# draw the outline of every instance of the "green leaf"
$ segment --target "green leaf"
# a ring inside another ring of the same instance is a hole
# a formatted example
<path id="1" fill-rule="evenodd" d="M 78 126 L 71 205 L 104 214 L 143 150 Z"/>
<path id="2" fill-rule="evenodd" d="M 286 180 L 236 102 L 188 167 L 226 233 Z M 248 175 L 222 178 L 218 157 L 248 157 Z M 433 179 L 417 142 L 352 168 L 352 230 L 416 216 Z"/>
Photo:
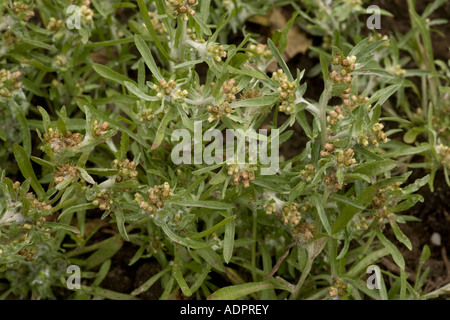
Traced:
<path id="1" fill-rule="evenodd" d="M 81 291 L 82 291 L 89 294 L 94 296 L 98 296 L 113 300 L 139 300 L 139 299 L 130 295 L 116 292 L 98 287 L 90 287 L 82 285 L 81 287 Z"/>
<path id="2" fill-rule="evenodd" d="M 185 200 L 172 200 L 174 201 L 169 201 L 173 204 L 182 206 L 187 207 L 199 207 L 212 209 L 223 210 L 231 209 L 235 208 L 235 205 L 227 203 L 217 201 L 213 201 Z"/>
<path id="3" fill-rule="evenodd" d="M 124 82 L 133 82 L 132 80 L 125 76 L 114 71 L 108 67 L 100 64 L 94 63 L 92 65 L 94 70 L 100 75 L 103 77 L 121 84 L 124 84 Z"/>
<path id="4" fill-rule="evenodd" d="M 336 220 L 332 227 L 332 233 L 335 234 L 344 228 L 353 217 L 353 216 L 362 211 L 363 210 L 350 204 L 345 207 L 340 214 Z M 366 206 L 371 202 L 373 198 L 376 194 L 378 190 L 378 185 L 372 185 L 361 192 L 357 197 L 356 202 L 364 206 Z"/>
<path id="5" fill-rule="evenodd" d="M 392 95 L 401 87 L 401 84 L 394 84 L 382 89 L 377 91 L 370 99 L 367 103 L 368 104 L 372 104 L 376 102 L 380 105 L 383 105 L 389 98 Z"/>
<path id="6" fill-rule="evenodd" d="M 141 54 L 144 61 L 153 75 L 155 76 L 158 81 L 162 79 L 162 76 L 158 68 L 150 50 L 147 44 L 140 35 L 135 35 L 135 43 L 137 48 Z"/>
<path id="7" fill-rule="evenodd" d="M 421 153 L 430 150 L 430 145 L 426 144 L 421 146 L 413 147 L 407 146 L 395 148 L 394 151 L 388 152 L 383 155 L 386 157 L 398 157 L 408 155 L 412 155 Z"/>
<path id="8" fill-rule="evenodd" d="M 152 23 L 149 15 L 148 12 L 147 6 L 144 0 L 137 0 L 140 12 L 148 31 L 157 48 L 159 49 L 161 53 L 165 58 L 170 60 L 169 54 L 167 52 L 163 46 L 157 35 Z"/>
<path id="9" fill-rule="evenodd" d="M 235 220 L 235 216 L 232 216 L 233 220 L 232 220 L 226 225 L 225 230 L 223 245 L 223 255 L 225 263 L 229 263 L 232 257 L 234 248 L 235 228 L 236 225 Z"/>
<path id="10" fill-rule="evenodd" d="M 397 167 L 397 162 L 393 160 L 387 159 L 388 160 L 375 161 L 367 163 L 365 163 L 357 167 L 352 173 L 355 174 L 363 174 L 369 176 L 374 176 L 391 170 Z"/>
<path id="11" fill-rule="evenodd" d="M 331 234 L 331 228 L 325 211 L 322 202 L 322 197 L 320 194 L 314 193 L 311 197 L 316 208 L 320 219 L 324 227 L 328 234 Z"/>
<path id="12" fill-rule="evenodd" d="M 208 248 L 200 249 L 195 251 L 195 254 L 196 253 L 200 256 L 209 264 L 214 268 L 220 272 L 225 272 L 225 268 L 223 264 L 219 255 L 210 247 Z"/>
<path id="13" fill-rule="evenodd" d="M 121 207 L 116 207 L 116 210 L 114 210 L 114 214 L 116 219 L 116 223 L 119 231 L 123 238 L 129 241 L 129 239 L 125 226 L 125 219 L 123 211 Z"/>
<path id="14" fill-rule="evenodd" d="M 64 217 L 72 213 L 80 211 L 92 209 L 96 208 L 96 206 L 91 203 L 84 203 L 86 204 L 81 204 L 74 206 L 67 207 L 66 209 L 62 211 L 62 213 L 58 216 L 58 220 L 60 220 Z"/>
<path id="15" fill-rule="evenodd" d="M 118 174 L 118 169 L 108 168 L 86 168 L 85 171 L 90 174 L 101 176 L 113 176 L 117 174 Z"/>
<path id="16" fill-rule="evenodd" d="M 402 243 L 410 250 L 412 250 L 412 246 L 411 242 L 408 238 L 403 232 L 400 228 L 397 223 L 394 219 L 390 219 L 390 224 L 392 228 L 397 239 L 398 240 Z"/>
<path id="17" fill-rule="evenodd" d="M 269 282 L 253 282 L 239 285 L 225 287 L 218 290 L 211 294 L 206 300 L 235 300 L 244 297 L 253 293 L 258 292 L 264 290 L 271 289 L 275 288 L 273 284 Z"/>
<path id="18" fill-rule="evenodd" d="M 236 217 L 237 216 L 232 216 L 224 219 L 212 227 L 202 232 L 196 233 L 190 233 L 188 234 L 191 239 L 199 239 L 205 237 L 210 234 L 211 234 L 222 227 L 231 223 Z"/>
<path id="19" fill-rule="evenodd" d="M 189 238 L 184 238 L 180 236 L 179 236 L 172 231 L 167 224 L 157 219 L 153 219 L 154 223 L 158 226 L 162 228 L 166 235 L 174 242 L 193 249 L 200 249 L 208 247 L 212 245 L 212 243 L 207 243 L 193 240 Z"/>
<path id="20" fill-rule="evenodd" d="M 130 82 L 126 81 L 125 80 L 124 84 L 127 89 L 136 96 L 146 101 L 156 101 L 160 100 L 158 98 L 154 96 L 150 96 L 146 94 L 141 90 L 134 84 Z"/>
<path id="21" fill-rule="evenodd" d="M 45 192 L 43 188 L 39 182 L 35 174 L 30 161 L 27 154 L 24 149 L 24 148 L 17 144 L 14 144 L 14 155 L 20 170 L 25 179 L 31 179 L 31 185 L 34 190 L 39 198 L 43 196 Z"/>
<path id="22" fill-rule="evenodd" d="M 380 241 L 387 250 L 388 250 L 392 257 L 395 263 L 404 271 L 405 269 L 405 262 L 403 257 L 397 247 L 384 236 L 380 231 L 376 231 L 377 236 Z"/>
<path id="23" fill-rule="evenodd" d="M 153 284 L 154 284 L 165 274 L 172 269 L 170 268 L 172 267 L 168 267 L 163 270 L 159 272 L 150 278 L 143 284 L 132 292 L 131 295 L 134 296 L 138 295 L 149 290 Z"/>
<path id="24" fill-rule="evenodd" d="M 290 82 L 294 82 L 294 79 L 286 63 L 275 45 L 270 38 L 269 40 L 268 38 L 268 45 L 270 50 L 271 50 L 279 64 L 288 78 L 288 79 Z"/>
<path id="25" fill-rule="evenodd" d="M 348 197 L 337 194 L 333 194 L 331 198 L 339 202 L 344 203 L 348 205 L 350 205 L 356 208 L 363 209 L 366 207 L 356 201 Z"/>
<path id="26" fill-rule="evenodd" d="M 321 54 L 320 55 L 320 62 L 322 73 L 324 83 L 326 83 L 328 81 L 328 77 L 329 71 L 327 61 L 325 57 Z"/>
<path id="27" fill-rule="evenodd" d="M 82 168 L 78 167 L 77 169 L 80 173 L 82 178 L 87 182 L 91 184 L 96 184 L 95 180 Z"/>
<path id="28" fill-rule="evenodd" d="M 260 106 L 258 107 L 265 106 L 273 105 L 276 103 L 278 98 L 275 96 L 262 96 L 264 97 L 253 98 L 240 101 L 237 101 L 230 104 L 231 109 L 232 108 L 245 107 L 255 107 Z"/>
<path id="29" fill-rule="evenodd" d="M 117 251 L 119 251 L 123 244 L 123 240 L 115 236 L 102 243 L 98 250 L 91 255 L 86 261 L 86 270 L 92 269 L 92 268 L 101 264 L 115 255 Z"/>
<path id="30" fill-rule="evenodd" d="M 356 278 L 360 272 L 364 270 L 365 271 L 368 266 L 373 264 L 377 262 L 378 260 L 379 259 L 389 254 L 389 252 L 387 248 L 383 248 L 372 252 L 367 255 L 355 265 L 347 272 L 346 276 L 350 278 Z"/>
<path id="31" fill-rule="evenodd" d="M 156 134 L 155 139 L 151 148 L 151 150 L 154 150 L 158 148 L 164 139 L 165 135 L 165 131 L 170 121 L 176 116 L 175 112 L 171 109 L 165 114 L 158 127 Z"/>

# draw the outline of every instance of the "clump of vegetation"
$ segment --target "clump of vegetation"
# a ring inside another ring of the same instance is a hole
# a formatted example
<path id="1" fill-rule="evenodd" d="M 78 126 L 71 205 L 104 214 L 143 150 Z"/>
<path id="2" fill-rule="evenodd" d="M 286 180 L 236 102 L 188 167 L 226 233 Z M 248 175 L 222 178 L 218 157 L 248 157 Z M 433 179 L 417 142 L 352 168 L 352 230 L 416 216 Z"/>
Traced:
<path id="1" fill-rule="evenodd" d="M 428 271 L 421 269 L 431 252 L 425 245 L 414 281 L 409 280 L 399 245 L 412 249 L 412 243 L 398 225 L 418 219 L 403 213 L 424 199 L 417 191 L 427 184 L 432 188 L 435 175 L 444 174 L 450 186 L 449 83 L 449 64 L 434 60 L 430 34 L 433 21 L 426 20 L 444 1 L 434 1 L 421 16 L 416 13 L 413 1 L 408 1 L 413 28 L 407 35 L 361 37 L 365 12 L 362 1 L 335 1 L 318 6 L 315 1 L 302 1 L 302 7 L 292 1 L 232 1 L 186 0 L 122 2 L 118 0 L 98 1 L 47 1 L 44 6 L 21 0 L 3 2 L 0 6 L 1 17 L 0 82 L 0 160 L 0 297 L 25 299 L 84 298 L 136 299 L 160 281 L 162 289 L 158 298 L 217 299 L 427 299 L 444 293 L 445 287 L 431 293 L 422 291 Z M 130 292 L 118 292 L 101 287 L 117 254 L 127 246 L 134 249 L 129 266 L 151 259 L 158 264 L 160 271 Z M 323 38 L 323 47 L 310 49 L 320 62 L 312 71 L 289 68 L 283 55 L 289 40 L 288 31 L 301 21 L 306 31 Z M 241 28 L 248 18 L 289 4 L 295 11 L 285 28 L 266 40 Z M 383 271 L 379 290 L 371 290 L 366 284 L 366 269 L 384 257 L 390 257 L 398 267 L 398 275 Z M 281 145 L 290 145 L 296 125 L 300 127 L 307 143 L 292 158 L 277 153 Z M 323 90 L 318 101 L 308 98 L 305 74 L 322 76 Z M 67 289 L 68 267 L 76 264 L 82 271 L 80 289 Z M 229 129 L 249 134 L 241 145 L 222 143 Z M 408 89 L 415 93 L 421 106 L 410 106 L 404 94 Z M 411 180 L 413 168 L 423 168 L 430 173 Z M 99 218 L 110 224 L 107 233 L 100 226 L 91 227 Z M 270 151 L 270 157 L 257 157 L 255 148 Z M 386 227 L 393 230 L 396 241 L 385 234 Z M 78 27 L 68 28 L 67 21 L 78 21 Z M 406 68 L 408 61 L 414 61 L 418 69 Z M 420 88 L 408 77 L 420 77 Z M 68 13 L 68 6 L 75 5 L 77 9 Z M 403 141 L 396 135 L 404 130 Z"/>

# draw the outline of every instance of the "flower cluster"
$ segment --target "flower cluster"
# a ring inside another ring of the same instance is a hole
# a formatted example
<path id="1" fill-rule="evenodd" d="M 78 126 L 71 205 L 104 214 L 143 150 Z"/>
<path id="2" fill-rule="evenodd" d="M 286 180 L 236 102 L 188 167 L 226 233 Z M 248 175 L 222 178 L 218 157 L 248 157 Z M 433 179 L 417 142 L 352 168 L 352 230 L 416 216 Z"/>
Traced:
<path id="1" fill-rule="evenodd" d="M 66 163 L 61 166 L 57 167 L 57 168 L 53 175 L 55 185 L 56 185 L 68 179 L 75 178 L 79 177 L 79 172 L 77 168 L 72 164 L 70 163 Z"/>
<path id="2" fill-rule="evenodd" d="M 143 122 L 146 121 L 150 121 L 156 118 L 156 116 L 157 115 L 153 114 L 153 110 L 149 108 L 144 110 L 140 113 L 139 121 Z"/>
<path id="3" fill-rule="evenodd" d="M 135 161 L 131 161 L 131 162 L 127 159 L 121 162 L 116 159 L 113 163 L 114 168 L 118 169 L 118 175 L 116 178 L 116 182 L 119 182 L 129 180 L 133 180 L 137 177 L 138 173 L 136 170 L 137 164 Z"/>
<path id="4" fill-rule="evenodd" d="M 394 65 L 396 66 L 391 66 L 387 68 L 387 72 L 388 72 L 397 77 L 398 77 L 402 76 L 406 74 L 406 70 L 401 68 L 401 66 L 399 65 Z"/>
<path id="5" fill-rule="evenodd" d="M 386 187 L 378 190 L 376 196 L 372 200 L 373 207 L 376 211 L 375 219 L 378 219 L 380 223 L 383 223 L 385 219 L 391 219 L 391 209 L 399 202 L 390 195 L 396 194 L 403 189 L 400 186 L 402 182 L 396 182 Z"/>
<path id="6" fill-rule="evenodd" d="M 267 45 L 261 44 L 251 44 L 246 48 L 250 50 L 246 52 L 249 57 L 251 62 L 255 64 L 261 71 L 265 71 L 266 68 L 272 59 L 273 58 L 273 54 L 271 50 L 267 48 Z"/>
<path id="7" fill-rule="evenodd" d="M 80 8 L 80 12 L 83 16 L 86 22 L 90 22 L 93 21 L 94 13 L 94 11 L 93 10 L 89 8 L 90 4 L 90 0 L 84 0 L 82 1 L 82 5 Z"/>
<path id="8" fill-rule="evenodd" d="M 239 88 L 235 86 L 236 80 L 232 78 L 224 82 L 224 83 L 222 86 L 222 90 L 225 95 L 226 95 L 226 99 L 228 102 L 232 102 L 236 100 L 236 93 L 240 92 L 239 91 Z"/>
<path id="9" fill-rule="evenodd" d="M 276 89 L 279 94 L 278 101 L 282 103 L 279 108 L 280 111 L 285 113 L 289 115 L 294 111 L 294 102 L 296 97 L 295 94 L 296 86 L 295 82 L 290 82 L 287 77 L 284 73 L 282 69 L 280 69 L 273 73 L 272 78 L 273 79 L 279 82 L 280 86 Z"/>
<path id="10" fill-rule="evenodd" d="M 342 189 L 343 187 L 343 185 L 338 182 L 338 179 L 336 175 L 336 171 L 332 170 L 326 177 L 325 175 L 324 181 L 326 185 L 330 188 L 332 192 L 336 192 Z"/>
<path id="11" fill-rule="evenodd" d="M 315 231 L 315 226 L 314 224 L 305 222 L 301 222 L 292 229 L 292 233 L 295 238 L 301 243 L 307 243 L 311 241 L 314 237 Z"/>
<path id="12" fill-rule="evenodd" d="M 336 154 L 337 156 L 336 160 L 339 165 L 351 166 L 351 165 L 356 163 L 356 161 L 354 158 L 354 151 L 352 148 L 348 148 L 350 149 L 346 149 L 343 153 L 342 151 L 338 151 Z"/>
<path id="13" fill-rule="evenodd" d="M 315 165 L 309 164 L 305 166 L 305 169 L 300 170 L 300 175 L 304 181 L 309 182 L 311 182 L 314 178 L 316 174 L 316 170 L 314 166 Z M 334 149 L 334 146 L 333 147 Z"/>
<path id="14" fill-rule="evenodd" d="M 95 199 L 92 203 L 93 205 L 98 206 L 100 210 L 106 211 L 111 209 L 111 205 L 113 204 L 113 201 L 110 195 L 106 192 L 98 192 Z"/>
<path id="15" fill-rule="evenodd" d="M 276 213 L 277 217 L 281 220 L 283 224 L 287 225 L 288 224 L 295 226 L 299 224 L 301 219 L 301 214 L 298 208 L 298 204 L 294 202 L 286 203 L 281 206 L 281 208 L 277 208 L 277 203 L 274 201 L 272 201 L 267 204 L 264 207 L 266 211 L 266 214 L 270 215 Z"/>
<path id="16" fill-rule="evenodd" d="M 173 80 L 166 81 L 164 78 L 159 81 L 159 85 L 153 84 L 152 89 L 157 92 L 156 96 L 158 97 L 156 98 L 162 99 L 165 97 L 169 97 L 174 101 L 178 100 L 183 99 L 188 96 L 188 91 L 186 90 L 182 90 L 177 88 L 177 83 Z"/>
<path id="17" fill-rule="evenodd" d="M 44 138 L 47 142 L 51 149 L 55 152 L 61 152 L 69 148 L 72 148 L 80 144 L 83 138 L 83 135 L 79 133 L 72 133 L 71 131 L 67 131 L 63 134 L 57 129 L 49 128 L 47 133 L 44 133 Z"/>
<path id="18" fill-rule="evenodd" d="M 30 204 L 30 208 L 39 211 L 39 212 L 51 210 L 52 208 L 52 206 L 44 202 L 40 202 L 40 201 L 32 197 L 34 197 L 35 196 L 31 193 L 28 193 L 26 197 L 32 199 L 31 203 Z"/>
<path id="19" fill-rule="evenodd" d="M 58 30 L 62 27 L 63 23 L 63 21 L 61 20 L 57 20 L 56 18 L 52 17 L 50 17 L 49 21 L 46 27 L 47 30 L 54 31 Z"/>
<path id="20" fill-rule="evenodd" d="M 367 147 L 369 144 L 369 142 L 372 146 L 376 147 L 381 143 L 386 143 L 388 139 L 386 133 L 383 132 L 384 125 L 380 123 L 378 123 L 374 125 L 373 126 L 370 133 L 361 135 L 358 139 L 358 142 L 363 145 Z"/>
<path id="21" fill-rule="evenodd" d="M 24 3 L 14 2 L 12 8 L 14 13 L 18 15 L 23 15 L 23 20 L 26 21 L 27 21 L 35 15 L 34 11 L 30 10 L 29 9 L 29 5 Z"/>
<path id="22" fill-rule="evenodd" d="M 22 87 L 22 82 L 20 81 L 22 73 L 19 71 L 12 72 L 1 68 L 0 73 L 0 95 L 7 98 L 10 98 L 14 92 Z"/>
<path id="23" fill-rule="evenodd" d="M 338 279 L 337 278 L 334 282 L 333 286 L 331 286 L 328 288 L 328 292 L 330 296 L 330 297 L 335 298 L 341 297 L 345 295 L 347 287 L 347 284 Z"/>
<path id="24" fill-rule="evenodd" d="M 240 164 L 227 163 L 227 171 L 228 175 L 233 176 L 233 184 L 236 185 L 241 184 L 246 188 L 250 186 L 250 182 L 252 182 L 255 178 L 255 172 L 257 168 L 253 165 L 248 166 L 248 168 L 241 168 Z"/>
<path id="25" fill-rule="evenodd" d="M 227 117 L 231 114 L 232 110 L 230 106 L 228 101 L 226 101 L 221 104 L 217 106 L 212 106 L 210 105 L 206 106 L 206 111 L 210 114 L 207 121 L 211 122 L 215 120 L 221 119 L 223 116 Z"/>
<path id="26" fill-rule="evenodd" d="M 151 20 L 151 22 L 156 32 L 160 34 L 166 34 L 167 32 L 167 30 L 161 19 L 157 18 L 153 12 L 149 11 L 148 10 L 148 14 Z M 145 26 L 145 23 L 142 25 Z"/>
<path id="27" fill-rule="evenodd" d="M 373 35 L 369 36 L 369 41 L 371 42 L 375 42 L 381 40 L 389 40 L 389 36 L 387 35 L 383 35 L 380 33 L 376 33 Z M 390 42 L 388 41 L 381 47 L 388 47 L 390 46 Z"/>
<path id="28" fill-rule="evenodd" d="M 197 0 L 169 0 L 168 2 L 173 6 L 172 11 L 175 16 L 181 16 L 184 20 L 188 20 L 189 16 L 193 16 L 197 13 L 193 7 L 197 5 Z"/>
<path id="29" fill-rule="evenodd" d="M 450 147 L 444 145 L 440 143 L 438 144 L 437 145 L 436 150 L 440 157 L 440 161 L 443 166 L 449 168 L 450 170 Z"/>
<path id="30" fill-rule="evenodd" d="M 104 135 L 108 132 L 109 123 L 105 121 L 100 126 L 97 120 L 94 121 L 93 133 L 93 137 L 98 138 L 98 137 L 102 137 Z"/>
<path id="31" fill-rule="evenodd" d="M 162 187 L 158 186 L 151 188 L 147 191 L 148 201 L 145 201 L 143 196 L 137 192 L 135 195 L 135 201 L 137 201 L 142 209 L 150 213 L 150 218 L 154 218 L 157 210 L 163 208 L 165 205 L 165 201 L 169 200 L 173 197 L 173 193 L 168 182 L 165 182 Z"/>
<path id="32" fill-rule="evenodd" d="M 224 46 L 216 43 L 208 42 L 206 49 L 209 55 L 212 56 L 215 61 L 218 62 L 222 61 L 222 58 L 226 59 L 225 58 L 227 57 L 227 53 L 224 49 Z"/>
<path id="33" fill-rule="evenodd" d="M 335 125 L 341 120 L 345 118 L 343 110 L 340 106 L 336 106 L 332 111 L 330 111 L 328 116 L 327 117 L 327 123 L 328 123 L 333 126 L 334 125 Z"/>
<path id="34" fill-rule="evenodd" d="M 356 56 L 347 57 L 343 59 L 339 54 L 333 57 L 332 63 L 335 69 L 330 73 L 330 77 L 335 84 L 344 83 L 347 85 L 350 85 L 353 79 L 350 73 L 354 71 L 355 69 Z"/>

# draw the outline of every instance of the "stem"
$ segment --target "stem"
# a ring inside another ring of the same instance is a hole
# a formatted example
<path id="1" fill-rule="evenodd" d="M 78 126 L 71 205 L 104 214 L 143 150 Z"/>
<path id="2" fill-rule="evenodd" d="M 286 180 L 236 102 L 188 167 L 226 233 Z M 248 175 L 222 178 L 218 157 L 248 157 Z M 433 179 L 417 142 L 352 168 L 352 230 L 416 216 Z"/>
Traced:
<path id="1" fill-rule="evenodd" d="M 252 277 L 254 282 L 257 282 L 257 275 L 255 271 L 256 267 L 256 257 L 257 229 L 257 215 L 256 210 L 252 210 L 253 216 L 252 227 L 252 231 L 253 239 L 255 240 L 253 244 L 252 245 L 251 260 L 252 268 L 253 266 L 251 273 L 252 273 Z"/>
<path id="2" fill-rule="evenodd" d="M 295 290 L 293 294 L 291 295 L 290 300 L 297 300 L 302 286 L 304 282 L 309 274 L 311 270 L 311 269 L 314 259 L 310 258 L 308 258 L 308 259 L 302 274 L 295 288 Z"/>
<path id="3" fill-rule="evenodd" d="M 321 143 L 323 147 L 327 141 L 327 119 L 326 121 L 327 107 L 328 101 L 330 100 L 332 91 L 332 84 L 330 81 L 326 81 L 325 84 L 325 88 L 320 98 L 319 105 L 320 118 L 321 138 Z"/>

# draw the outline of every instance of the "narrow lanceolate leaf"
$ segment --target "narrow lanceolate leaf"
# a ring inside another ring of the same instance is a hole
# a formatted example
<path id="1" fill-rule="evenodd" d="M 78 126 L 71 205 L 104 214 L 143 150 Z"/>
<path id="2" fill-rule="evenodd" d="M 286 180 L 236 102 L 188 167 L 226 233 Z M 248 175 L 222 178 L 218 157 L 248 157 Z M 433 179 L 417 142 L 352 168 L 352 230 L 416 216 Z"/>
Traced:
<path id="1" fill-rule="evenodd" d="M 137 48 L 142 56 L 143 59 L 145 63 L 157 80 L 161 80 L 163 78 L 162 77 L 154 59 L 150 50 L 150 49 L 147 44 L 142 38 L 141 36 L 137 35 L 135 35 L 135 43 Z"/>
<path id="2" fill-rule="evenodd" d="M 154 219 L 155 224 L 162 228 L 162 229 L 169 238 L 174 242 L 193 249 L 200 249 L 212 246 L 212 243 L 207 243 L 193 240 L 189 238 L 184 238 L 176 234 L 171 230 L 167 224 L 162 221 L 160 221 L 156 219 Z"/>
<path id="3" fill-rule="evenodd" d="M 139 98 L 143 99 L 147 101 L 155 101 L 159 100 L 158 98 L 154 96 L 150 96 L 146 94 L 134 84 L 130 82 L 126 81 L 125 80 L 124 84 L 127 89 L 132 93 Z"/>
<path id="4" fill-rule="evenodd" d="M 196 253 L 200 256 L 209 264 L 214 268 L 219 271 L 221 272 L 225 272 L 225 268 L 220 257 L 219 256 L 210 246 L 209 248 L 199 249 L 201 250 L 196 250 Z"/>
<path id="5" fill-rule="evenodd" d="M 392 228 L 397 239 L 398 240 L 402 243 L 410 250 L 412 250 L 412 246 L 411 242 L 408 238 L 403 232 L 400 228 L 397 223 L 394 219 L 390 219 L 390 224 Z"/>
<path id="6" fill-rule="evenodd" d="M 210 300 L 235 300 L 246 296 L 250 294 L 264 290 L 271 289 L 275 288 L 273 284 L 269 282 L 254 282 L 238 285 L 225 287 L 218 290 L 211 294 L 207 299 Z"/>
<path id="7" fill-rule="evenodd" d="M 349 203 L 342 211 L 336 220 L 332 227 L 332 233 L 334 234 L 338 232 L 344 228 L 353 217 L 353 216 L 362 211 L 359 207 L 360 206 L 356 207 Z M 356 202 L 360 204 L 365 207 L 371 202 L 373 198 L 376 194 L 378 190 L 378 185 L 373 185 L 363 190 L 356 199 Z"/>
<path id="8" fill-rule="evenodd" d="M 397 162 L 393 160 L 384 160 L 371 162 L 369 163 L 365 163 L 361 165 L 351 173 L 362 174 L 369 176 L 372 176 L 380 174 L 391 170 L 397 167 Z"/>
<path id="9" fill-rule="evenodd" d="M 271 39 L 268 39 L 268 45 L 270 50 L 271 50 L 274 55 L 274 56 L 281 67 L 288 78 L 289 81 L 293 83 L 294 79 L 284 59 Z"/>
<path id="10" fill-rule="evenodd" d="M 96 183 L 94 179 L 82 168 L 79 167 L 77 168 L 80 173 L 82 178 L 87 182 L 91 184 L 95 184 Z"/>
<path id="11" fill-rule="evenodd" d="M 164 139 L 165 135 L 165 131 L 170 121 L 174 118 L 175 114 L 172 110 L 169 110 L 165 115 L 162 120 L 157 130 L 155 139 L 151 148 L 151 150 L 154 150 L 158 148 Z"/>
<path id="12" fill-rule="evenodd" d="M 129 240 L 128 234 L 127 234 L 125 226 L 125 217 L 123 211 L 119 206 L 115 211 L 114 209 L 114 214 L 116 218 L 116 222 L 118 229 L 120 233 L 124 239 Z"/>
<path id="13" fill-rule="evenodd" d="M 151 286 L 155 283 L 166 273 L 172 269 L 169 267 L 167 267 L 167 268 L 159 272 L 150 278 L 143 284 L 132 292 L 131 295 L 134 296 L 138 295 L 150 289 Z"/>
<path id="14" fill-rule="evenodd" d="M 320 219 L 324 227 L 328 234 L 331 234 L 331 228 L 329 223 L 328 218 L 324 209 L 322 202 L 321 196 L 319 194 L 315 194 L 311 197 L 316 208 Z"/>
<path id="15" fill-rule="evenodd" d="M 236 217 L 237 216 L 232 216 L 224 219 L 212 227 L 204 231 L 197 233 L 188 233 L 189 237 L 192 239 L 199 239 L 211 234 L 222 227 L 227 225 L 231 223 Z"/>
<path id="16" fill-rule="evenodd" d="M 272 105 L 276 103 L 278 98 L 275 96 L 265 96 L 263 97 L 253 98 L 245 100 L 239 101 L 234 102 L 230 104 L 230 107 L 234 108 L 243 107 L 254 107 L 259 106 L 257 107 Z"/>
<path id="17" fill-rule="evenodd" d="M 170 59 L 169 55 L 163 46 L 157 35 L 152 23 L 149 15 L 148 12 L 147 6 L 144 0 L 137 0 L 139 8 L 141 14 L 148 31 L 157 48 L 159 49 L 161 53 L 166 59 Z"/>
<path id="18" fill-rule="evenodd" d="M 117 72 L 106 66 L 99 64 L 94 63 L 93 66 L 92 64 L 94 70 L 100 75 L 103 77 L 108 79 L 119 83 L 122 84 L 126 81 L 130 82 L 134 82 L 132 80 L 125 76 Z"/>
<path id="19" fill-rule="evenodd" d="M 45 192 L 43 188 L 39 182 L 35 174 L 30 161 L 23 147 L 19 145 L 15 144 L 14 147 L 14 155 L 20 170 L 23 176 L 27 179 L 31 179 L 31 185 L 34 190 L 39 198 L 43 196 Z"/>
<path id="20" fill-rule="evenodd" d="M 171 203 L 182 206 L 199 207 L 222 210 L 231 209 L 235 208 L 235 206 L 231 204 L 217 201 L 208 201 L 188 200 L 174 200 L 176 201 L 171 201 Z"/>
<path id="21" fill-rule="evenodd" d="M 126 294 L 120 293 L 113 291 L 105 289 L 99 287 L 95 287 L 81 286 L 81 291 L 92 295 L 101 297 L 113 300 L 139 300 L 139 299 L 133 296 Z"/>
<path id="22" fill-rule="evenodd" d="M 405 262 L 403 257 L 398 248 L 391 242 L 379 231 L 377 231 L 377 236 L 380 241 L 387 250 L 388 250 L 392 257 L 395 263 L 403 270 L 405 270 Z"/>
<path id="23" fill-rule="evenodd" d="M 232 221 L 226 225 L 225 230 L 224 240 L 223 247 L 223 255 L 225 263 L 229 263 L 233 254 L 234 247 L 235 229 L 236 224 L 234 220 L 234 216 Z"/>

